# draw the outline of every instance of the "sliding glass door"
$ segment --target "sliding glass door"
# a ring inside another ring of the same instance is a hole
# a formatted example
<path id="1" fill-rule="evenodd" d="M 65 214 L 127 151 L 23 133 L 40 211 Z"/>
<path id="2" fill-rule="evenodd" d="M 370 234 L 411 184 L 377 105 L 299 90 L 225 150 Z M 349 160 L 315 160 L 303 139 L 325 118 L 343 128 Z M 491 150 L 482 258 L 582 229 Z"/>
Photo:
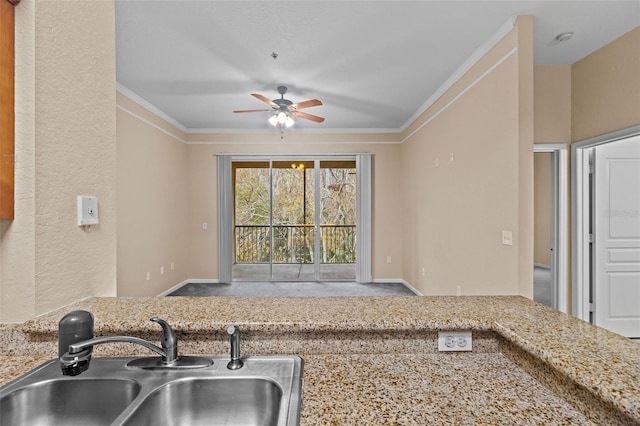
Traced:
<path id="1" fill-rule="evenodd" d="M 329 160 L 294 158 L 263 161 L 233 161 L 231 165 L 233 186 L 233 280 L 311 281 L 324 280 L 355 280 L 356 267 L 356 169 L 354 160 Z"/>

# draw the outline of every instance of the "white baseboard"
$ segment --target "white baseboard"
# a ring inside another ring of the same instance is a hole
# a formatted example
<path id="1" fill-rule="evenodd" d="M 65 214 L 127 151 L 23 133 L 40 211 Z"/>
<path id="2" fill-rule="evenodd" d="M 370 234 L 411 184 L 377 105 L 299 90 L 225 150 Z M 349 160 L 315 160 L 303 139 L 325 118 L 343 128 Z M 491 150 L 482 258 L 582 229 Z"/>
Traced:
<path id="1" fill-rule="evenodd" d="M 176 290 L 180 288 L 190 282 L 190 280 L 185 280 L 180 283 L 161 293 L 156 296 L 159 297 L 164 297 Z"/>
<path id="2" fill-rule="evenodd" d="M 418 296 L 424 296 L 423 294 L 407 282 L 404 280 L 400 280 L 403 284 L 407 286 L 412 292 Z"/>
<path id="3" fill-rule="evenodd" d="M 549 269 L 550 271 L 550 265 L 548 265 L 540 263 L 534 263 L 534 267 L 542 268 L 545 269 Z"/>

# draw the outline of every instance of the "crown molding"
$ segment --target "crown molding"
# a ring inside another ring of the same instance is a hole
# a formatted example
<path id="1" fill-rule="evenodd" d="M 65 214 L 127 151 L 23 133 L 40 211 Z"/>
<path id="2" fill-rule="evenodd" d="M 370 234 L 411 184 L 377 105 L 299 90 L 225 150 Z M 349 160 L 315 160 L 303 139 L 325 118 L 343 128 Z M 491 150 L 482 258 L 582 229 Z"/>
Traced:
<path id="1" fill-rule="evenodd" d="M 182 143 L 186 144 L 187 141 L 163 128 L 141 116 L 130 110 L 120 105 L 116 105 L 116 108 L 121 110 L 127 113 L 141 121 L 154 128 Z"/>
<path id="2" fill-rule="evenodd" d="M 116 91 L 145 108 L 151 112 L 180 130 L 186 133 L 190 133 L 189 129 L 181 123 L 152 104 L 125 86 L 118 82 L 116 82 Z"/>
<path id="3" fill-rule="evenodd" d="M 320 129 L 308 128 L 296 128 L 294 127 L 286 129 L 286 133 L 297 134 L 371 134 L 390 133 L 394 134 L 399 133 L 399 128 L 324 128 Z M 259 129 L 222 128 L 189 128 L 186 133 L 193 134 L 234 134 L 243 133 L 252 134 L 277 132 L 278 128 L 270 127 L 269 128 Z"/>
<path id="4" fill-rule="evenodd" d="M 401 141 L 347 141 L 295 141 L 286 140 L 282 141 L 268 141 L 269 146 L 276 145 L 290 146 L 299 145 L 303 146 L 318 145 L 326 146 L 331 145 L 390 145 L 401 144 Z M 265 142 L 255 141 L 188 141 L 184 144 L 191 145 L 259 145 Z"/>
<path id="5" fill-rule="evenodd" d="M 403 138 L 401 142 L 404 142 L 409 139 L 421 129 L 428 124 L 466 93 L 485 77 L 501 64 L 514 53 L 518 50 L 517 46 L 513 47 L 513 48 L 486 70 L 472 82 L 465 87 L 460 91 L 449 101 L 420 124 L 416 128 Z"/>
<path id="6" fill-rule="evenodd" d="M 429 108 L 459 80 L 477 63 L 501 40 L 513 29 L 518 17 L 514 15 L 508 18 L 506 22 L 501 25 L 496 32 L 495 32 L 450 76 L 438 89 L 397 131 L 403 132 L 412 124 Z"/>

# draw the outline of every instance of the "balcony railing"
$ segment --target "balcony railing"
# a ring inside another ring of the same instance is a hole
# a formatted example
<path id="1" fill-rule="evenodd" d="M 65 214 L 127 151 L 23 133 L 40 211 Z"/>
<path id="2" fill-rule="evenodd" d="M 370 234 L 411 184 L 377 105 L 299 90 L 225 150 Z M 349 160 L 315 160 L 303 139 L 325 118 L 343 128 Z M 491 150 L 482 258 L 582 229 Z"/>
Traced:
<path id="1" fill-rule="evenodd" d="M 272 227 L 273 231 L 273 263 L 287 264 L 314 263 L 314 225 L 277 225 Z M 320 225 L 320 263 L 356 263 L 356 245 L 355 225 Z M 235 263 L 269 263 L 271 247 L 270 226 L 255 226 L 237 225 L 235 229 Z"/>

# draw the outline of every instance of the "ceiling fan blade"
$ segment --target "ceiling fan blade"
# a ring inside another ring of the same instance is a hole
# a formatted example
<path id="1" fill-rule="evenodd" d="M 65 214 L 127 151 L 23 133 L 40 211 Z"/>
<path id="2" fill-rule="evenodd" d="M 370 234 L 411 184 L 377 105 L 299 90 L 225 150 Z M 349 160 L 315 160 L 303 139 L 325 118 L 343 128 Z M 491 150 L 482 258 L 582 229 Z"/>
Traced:
<path id="1" fill-rule="evenodd" d="M 237 113 L 242 113 L 259 112 L 270 112 L 273 110 L 269 109 L 255 109 L 253 110 L 236 110 L 232 112 Z"/>
<path id="2" fill-rule="evenodd" d="M 292 111 L 291 114 L 297 117 L 303 118 L 306 119 L 319 123 L 323 122 L 325 119 L 322 117 L 298 111 Z"/>
<path id="3" fill-rule="evenodd" d="M 290 106 L 291 109 L 298 110 L 300 109 L 323 105 L 321 101 L 317 99 L 313 99 L 309 100 L 297 103 Z"/>
<path id="4" fill-rule="evenodd" d="M 258 94 L 252 93 L 251 95 L 258 99 L 267 104 L 273 108 L 279 108 L 279 106 L 264 96 L 260 94 Z"/>

